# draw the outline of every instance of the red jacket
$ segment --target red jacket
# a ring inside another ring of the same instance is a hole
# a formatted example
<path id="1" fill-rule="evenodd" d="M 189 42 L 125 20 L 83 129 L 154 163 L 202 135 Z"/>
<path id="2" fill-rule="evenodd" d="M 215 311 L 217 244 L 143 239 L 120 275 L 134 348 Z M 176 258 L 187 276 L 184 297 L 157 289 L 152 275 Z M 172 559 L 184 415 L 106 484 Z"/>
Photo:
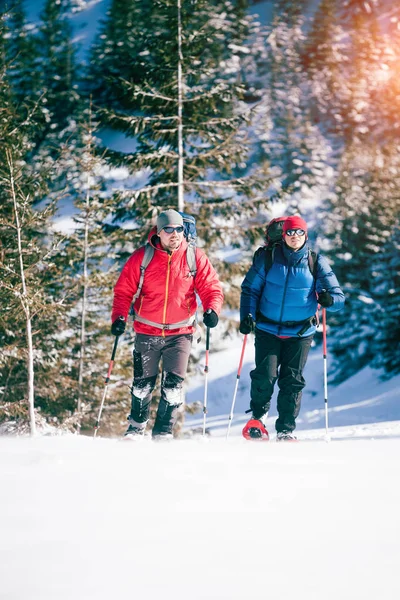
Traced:
<path id="1" fill-rule="evenodd" d="M 154 256 L 146 269 L 141 293 L 134 305 L 135 314 L 150 321 L 168 325 L 185 321 L 194 316 L 197 308 L 196 291 L 200 298 L 205 312 L 209 307 L 219 314 L 223 303 L 223 295 L 222 288 L 216 273 L 205 253 L 200 249 L 196 248 L 196 258 L 197 272 L 194 279 L 190 274 L 186 255 L 187 243 L 184 239 L 179 249 L 170 254 L 161 247 L 159 239 L 155 235 L 156 231 L 154 227 L 149 236 L 149 241 L 155 249 Z M 112 322 L 120 316 L 127 318 L 132 300 L 137 290 L 140 276 L 140 268 L 145 249 L 144 245 L 134 252 L 125 265 L 114 288 L 114 298 L 112 312 Z M 134 328 L 136 332 L 148 335 L 172 335 L 193 333 L 195 327 L 191 326 L 182 327 L 175 329 L 162 329 L 146 324 L 134 320 Z"/>

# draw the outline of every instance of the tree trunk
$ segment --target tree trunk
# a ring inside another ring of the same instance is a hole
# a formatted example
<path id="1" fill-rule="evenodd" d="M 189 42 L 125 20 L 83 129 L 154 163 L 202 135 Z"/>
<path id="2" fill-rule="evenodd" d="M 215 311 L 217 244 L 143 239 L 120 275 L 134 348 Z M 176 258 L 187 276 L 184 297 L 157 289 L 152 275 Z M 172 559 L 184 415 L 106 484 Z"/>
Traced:
<path id="1" fill-rule="evenodd" d="M 184 197 L 183 174 L 184 157 L 183 156 L 183 124 L 182 115 L 183 93 L 182 66 L 183 59 L 182 54 L 182 35 L 181 12 L 181 0 L 177 0 L 178 18 L 178 211 L 184 211 Z"/>
<path id="2" fill-rule="evenodd" d="M 30 428 L 31 436 L 36 435 L 36 427 L 34 409 L 34 367 L 33 344 L 31 318 L 23 260 L 21 226 L 19 216 L 17 199 L 15 190 L 13 162 L 11 151 L 7 149 L 6 153 L 10 175 L 10 188 L 13 200 L 16 227 L 18 244 L 18 252 L 20 268 L 21 283 L 22 287 L 21 302 L 26 318 L 26 329 L 27 347 L 28 351 L 27 356 L 27 366 L 28 376 L 27 391 L 29 411 Z"/>

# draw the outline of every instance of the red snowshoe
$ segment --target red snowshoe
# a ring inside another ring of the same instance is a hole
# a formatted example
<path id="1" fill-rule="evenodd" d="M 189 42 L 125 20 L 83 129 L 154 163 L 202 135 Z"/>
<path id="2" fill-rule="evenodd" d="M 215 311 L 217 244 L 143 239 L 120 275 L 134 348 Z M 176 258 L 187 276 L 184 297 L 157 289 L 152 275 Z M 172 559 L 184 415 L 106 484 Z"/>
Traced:
<path id="1" fill-rule="evenodd" d="M 242 434 L 245 439 L 252 441 L 269 441 L 269 435 L 264 425 L 260 420 L 252 418 L 247 423 L 243 429 Z"/>

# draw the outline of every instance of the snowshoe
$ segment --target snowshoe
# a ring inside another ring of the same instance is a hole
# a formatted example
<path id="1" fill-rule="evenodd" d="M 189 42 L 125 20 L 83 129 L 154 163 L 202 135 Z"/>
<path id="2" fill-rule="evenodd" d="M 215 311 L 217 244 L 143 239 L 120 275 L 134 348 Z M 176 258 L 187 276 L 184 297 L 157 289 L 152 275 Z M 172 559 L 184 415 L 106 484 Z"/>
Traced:
<path id="1" fill-rule="evenodd" d="M 245 439 L 252 441 L 269 441 L 269 434 L 261 420 L 251 418 L 247 423 L 243 429 L 242 434 Z"/>
<path id="2" fill-rule="evenodd" d="M 152 435 L 152 440 L 156 442 L 170 442 L 174 440 L 174 437 L 172 433 L 157 433 L 159 434 Z"/>

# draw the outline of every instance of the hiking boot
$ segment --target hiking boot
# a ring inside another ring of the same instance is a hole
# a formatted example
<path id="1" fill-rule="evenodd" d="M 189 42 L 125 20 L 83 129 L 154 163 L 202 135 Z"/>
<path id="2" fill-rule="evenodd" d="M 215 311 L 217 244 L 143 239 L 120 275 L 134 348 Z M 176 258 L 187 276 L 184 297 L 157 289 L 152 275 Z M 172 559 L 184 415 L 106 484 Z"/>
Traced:
<path id="1" fill-rule="evenodd" d="M 288 431 L 279 431 L 281 432 L 277 432 L 277 436 L 276 437 L 277 441 L 286 441 L 297 442 L 297 438 L 296 437 L 292 432 Z"/>
<path id="2" fill-rule="evenodd" d="M 139 440 L 144 438 L 146 423 L 140 424 L 132 422 L 130 422 L 128 428 L 125 433 L 124 435 L 124 439 L 131 440 Z"/>
<path id="3" fill-rule="evenodd" d="M 181 405 L 172 405 L 167 402 L 162 396 L 159 403 L 159 404 L 155 421 L 152 433 L 153 439 L 157 437 L 164 437 L 169 434 L 172 437 L 173 428 L 176 422 L 178 414 L 179 409 Z"/>

